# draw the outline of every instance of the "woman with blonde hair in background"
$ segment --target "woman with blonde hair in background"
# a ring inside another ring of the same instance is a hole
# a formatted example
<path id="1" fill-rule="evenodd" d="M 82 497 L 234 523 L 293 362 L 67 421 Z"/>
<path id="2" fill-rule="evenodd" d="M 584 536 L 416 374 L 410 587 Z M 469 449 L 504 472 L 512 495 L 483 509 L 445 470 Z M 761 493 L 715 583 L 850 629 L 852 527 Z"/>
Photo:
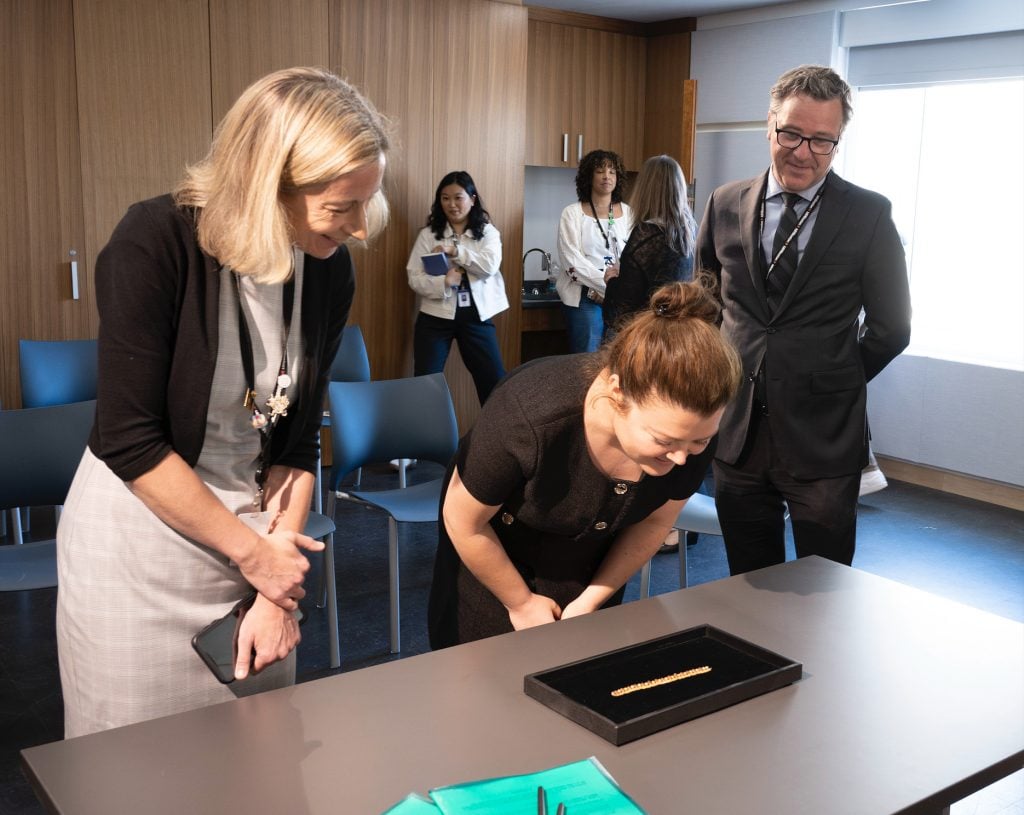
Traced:
<path id="1" fill-rule="evenodd" d="M 634 226 L 617 266 L 609 268 L 606 273 L 606 295 L 602 306 L 606 339 L 620 322 L 646 306 L 652 293 L 662 285 L 675 281 L 685 281 L 692 278 L 695 238 L 697 226 L 688 202 L 686 180 L 679 164 L 671 156 L 661 155 L 646 160 L 632 186 L 631 199 Z"/>

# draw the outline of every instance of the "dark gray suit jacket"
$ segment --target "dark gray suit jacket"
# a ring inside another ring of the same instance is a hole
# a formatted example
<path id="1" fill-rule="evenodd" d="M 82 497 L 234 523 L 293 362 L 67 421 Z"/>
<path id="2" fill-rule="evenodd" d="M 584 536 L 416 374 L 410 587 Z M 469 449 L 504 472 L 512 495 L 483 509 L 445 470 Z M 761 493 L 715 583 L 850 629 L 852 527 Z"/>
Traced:
<path id="1" fill-rule="evenodd" d="M 738 397 L 725 409 L 716 456 L 727 464 L 735 464 L 745 443 L 754 394 L 754 374 L 764 362 L 770 429 L 785 468 L 795 477 L 812 479 L 854 474 L 866 464 L 866 384 L 909 344 L 911 308 L 904 249 L 891 217 L 891 205 L 885 197 L 854 185 L 831 173 L 825 183 L 813 232 L 777 313 L 770 316 L 764 282 L 764 261 L 759 239 L 760 206 L 767 184 L 767 173 L 753 179 L 723 185 L 712 194 L 703 217 L 697 241 L 698 265 L 716 274 L 721 284 L 724 335 L 734 343 L 743 360 L 745 375 Z M 865 332 L 859 337 L 859 316 L 863 308 Z"/>

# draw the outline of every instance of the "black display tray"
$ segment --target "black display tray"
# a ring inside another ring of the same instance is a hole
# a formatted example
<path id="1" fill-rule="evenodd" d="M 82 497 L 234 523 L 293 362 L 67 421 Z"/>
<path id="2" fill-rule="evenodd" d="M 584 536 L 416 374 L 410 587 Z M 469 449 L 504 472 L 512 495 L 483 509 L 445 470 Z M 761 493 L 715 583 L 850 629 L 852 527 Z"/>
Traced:
<path id="1" fill-rule="evenodd" d="M 707 624 L 526 676 L 523 681 L 525 693 L 617 746 L 793 683 L 802 677 L 802 665 Z M 611 691 L 704 666 L 710 667 L 711 671 L 614 697 Z"/>

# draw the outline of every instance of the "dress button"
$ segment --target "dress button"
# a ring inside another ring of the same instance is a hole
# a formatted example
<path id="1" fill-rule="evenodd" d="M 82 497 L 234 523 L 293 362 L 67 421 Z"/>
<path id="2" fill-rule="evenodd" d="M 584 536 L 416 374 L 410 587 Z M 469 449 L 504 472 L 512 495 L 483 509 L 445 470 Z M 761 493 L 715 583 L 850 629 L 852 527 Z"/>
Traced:
<path id="1" fill-rule="evenodd" d="M 623 495 L 627 493 L 628 489 L 627 484 L 621 482 L 616 484 L 614 488 L 614 492 L 618 495 Z"/>
<path id="2" fill-rule="evenodd" d="M 595 523 L 594 528 L 597 530 L 603 530 L 607 528 L 607 523 L 602 521 L 598 521 L 600 522 Z"/>
<path id="3" fill-rule="evenodd" d="M 501 520 L 503 524 L 508 525 L 512 525 L 514 521 L 514 516 L 507 512 L 503 512 L 501 516 Z"/>

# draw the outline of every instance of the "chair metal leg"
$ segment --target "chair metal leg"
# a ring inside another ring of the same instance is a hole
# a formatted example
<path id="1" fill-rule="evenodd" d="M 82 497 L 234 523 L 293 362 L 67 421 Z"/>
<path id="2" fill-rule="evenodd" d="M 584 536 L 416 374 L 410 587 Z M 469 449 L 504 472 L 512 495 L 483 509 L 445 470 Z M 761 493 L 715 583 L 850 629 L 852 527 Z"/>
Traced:
<path id="1" fill-rule="evenodd" d="M 324 582 L 326 586 L 326 599 L 329 642 L 329 648 L 330 668 L 340 668 L 340 640 L 334 550 L 334 537 L 333 533 L 326 537 L 324 553 Z"/>
<path id="2" fill-rule="evenodd" d="M 650 595 L 650 587 L 651 577 L 652 561 L 648 560 L 642 568 L 640 575 L 640 599 L 647 599 Z"/>
<path id="3" fill-rule="evenodd" d="M 688 585 L 687 572 L 687 554 L 685 540 L 685 531 L 680 530 L 680 534 L 681 540 L 678 548 L 680 588 L 686 588 Z M 641 569 L 640 578 L 640 599 L 647 599 L 650 595 L 650 589 L 652 566 L 652 560 L 648 560 Z"/>
<path id="4" fill-rule="evenodd" d="M 11 521 L 12 533 L 15 545 L 20 545 L 24 543 L 21 516 L 21 510 L 18 508 L 13 508 L 11 512 Z"/>
<path id="5" fill-rule="evenodd" d="M 680 529 L 680 542 L 678 550 L 679 562 L 680 589 L 688 587 L 687 568 L 687 546 L 685 541 L 686 533 Z"/>
<path id="6" fill-rule="evenodd" d="M 322 514 L 323 510 L 322 477 L 322 463 L 321 456 L 318 454 L 315 473 L 315 489 L 313 505 L 316 512 Z"/>
<path id="7" fill-rule="evenodd" d="M 330 555 L 332 564 L 329 571 L 326 563 L 327 551 L 325 547 L 325 560 L 324 569 L 322 570 L 320 584 L 318 589 L 316 605 L 318 609 L 322 609 L 327 605 L 329 598 L 328 594 L 330 586 L 334 586 L 336 591 L 336 578 L 333 567 L 334 554 L 332 545 Z M 327 506 L 327 516 L 334 520 L 334 512 L 336 505 L 336 497 L 334 492 L 330 491 L 328 495 Z"/>
<path id="8" fill-rule="evenodd" d="M 396 654 L 400 652 L 400 618 L 399 585 L 398 530 L 398 525 L 394 518 L 389 515 L 388 520 L 389 591 L 390 597 L 390 652 Z"/>

